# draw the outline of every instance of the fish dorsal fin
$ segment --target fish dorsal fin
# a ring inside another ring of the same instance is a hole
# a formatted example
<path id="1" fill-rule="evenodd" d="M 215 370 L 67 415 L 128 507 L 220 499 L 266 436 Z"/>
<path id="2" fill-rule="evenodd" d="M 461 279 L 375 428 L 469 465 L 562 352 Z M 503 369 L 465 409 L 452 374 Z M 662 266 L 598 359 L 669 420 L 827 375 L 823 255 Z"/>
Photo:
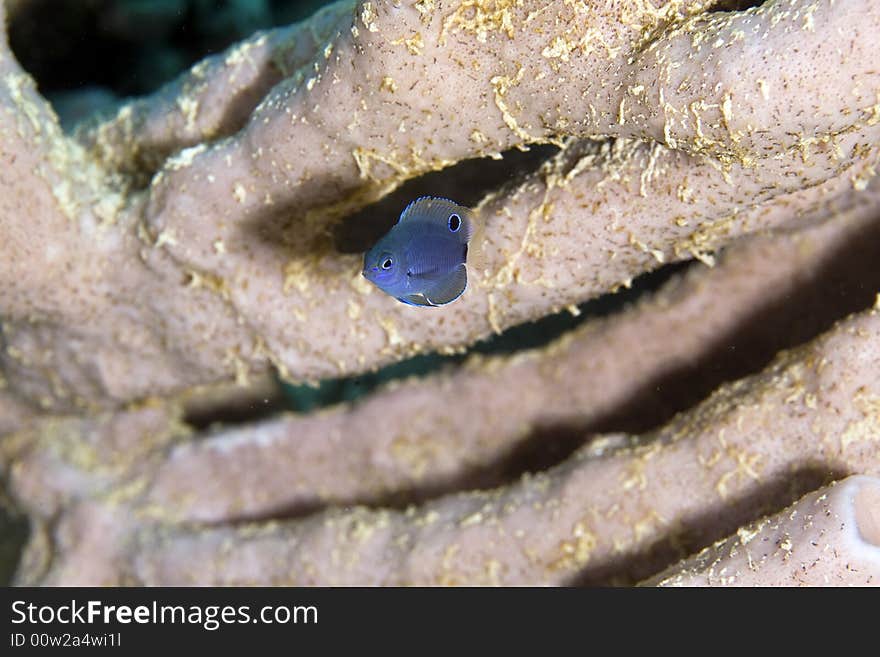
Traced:
<path id="1" fill-rule="evenodd" d="M 465 290 L 467 286 L 467 274 L 465 265 L 461 264 L 451 272 L 440 282 L 429 290 L 425 292 L 424 296 L 430 305 L 438 306 L 447 304 L 457 299 Z"/>
<path id="2" fill-rule="evenodd" d="M 461 227 L 458 232 L 465 243 L 473 236 L 475 227 L 472 212 L 467 208 L 445 198 L 425 196 L 412 201 L 401 213 L 398 224 L 414 218 L 446 226 L 451 214 L 456 214 L 460 217 Z"/>

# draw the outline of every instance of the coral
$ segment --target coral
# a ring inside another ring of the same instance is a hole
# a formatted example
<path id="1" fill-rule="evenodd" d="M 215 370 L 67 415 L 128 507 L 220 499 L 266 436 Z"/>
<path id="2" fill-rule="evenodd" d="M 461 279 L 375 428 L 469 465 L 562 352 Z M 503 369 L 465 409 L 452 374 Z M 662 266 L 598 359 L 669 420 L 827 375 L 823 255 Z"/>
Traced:
<path id="1" fill-rule="evenodd" d="M 861 476 L 854 476 L 803 498 L 790 508 L 778 515 L 739 529 L 736 536 L 717 543 L 694 557 L 643 583 L 667 586 L 680 586 L 701 584 L 740 585 L 838 585 L 845 584 L 877 585 L 876 557 L 880 544 L 880 479 Z"/>
<path id="2" fill-rule="evenodd" d="M 880 8 L 865 0 L 837 12 L 828 1 L 772 1 L 746 10 L 707 0 L 530 3 L 526 0 L 374 0 L 330 5 L 305 22 L 257 34 L 196 66 L 163 89 L 65 132 L 5 43 L 0 44 L 0 311 L 1 317 L 0 464 L 12 506 L 28 516 L 32 531 L 15 581 L 33 584 L 103 583 L 497 584 L 648 583 L 877 583 L 880 558 L 865 547 L 858 572 L 825 555 L 802 577 L 795 562 L 768 555 L 753 572 L 742 560 L 752 534 L 801 546 L 817 532 L 845 554 L 857 539 L 819 523 L 799 534 L 788 515 L 761 520 L 835 479 L 861 474 L 798 502 L 797 513 L 821 500 L 832 513 L 855 515 L 865 544 L 876 543 L 876 477 L 880 475 L 880 316 L 876 267 L 880 205 L 880 81 L 873 60 Z M 358 252 L 394 220 L 375 204 L 434 171 L 469 194 L 486 225 L 486 268 L 459 301 L 439 311 L 402 306 L 361 280 Z M 697 262 L 657 291 L 606 317 L 592 317 L 546 346 L 506 355 L 470 356 L 460 367 L 390 384 L 359 400 L 316 411 L 209 426 L 221 407 L 276 398 L 269 371 L 292 383 L 352 376 L 423 353 L 458 354 L 495 332 L 625 289 L 642 273 L 682 260 Z M 509 149 L 531 150 L 503 184 L 462 173 L 472 157 L 517 161 Z M 658 575 L 678 559 L 706 550 Z M 862 495 L 850 511 L 846 495 Z"/>

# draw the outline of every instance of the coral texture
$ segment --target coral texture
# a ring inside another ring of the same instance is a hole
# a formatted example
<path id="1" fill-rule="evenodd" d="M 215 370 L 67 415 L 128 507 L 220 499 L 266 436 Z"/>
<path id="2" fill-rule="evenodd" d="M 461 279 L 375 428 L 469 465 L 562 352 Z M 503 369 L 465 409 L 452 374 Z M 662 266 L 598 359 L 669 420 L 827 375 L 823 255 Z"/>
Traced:
<path id="1" fill-rule="evenodd" d="M 853 476 L 828 488 L 807 495 L 791 507 L 778 515 L 739 529 L 735 536 L 719 542 L 695 556 L 643 583 L 667 586 L 683 586 L 705 584 L 736 585 L 823 585 L 859 583 L 876 586 L 878 573 L 875 566 L 880 548 L 880 478 Z"/>
<path id="2" fill-rule="evenodd" d="M 26 515 L 32 531 L 15 580 L 27 584 L 123 583 L 474 584 L 660 583 L 667 584 L 876 584 L 880 579 L 876 525 L 880 468 L 880 277 L 875 266 L 880 252 L 880 76 L 875 65 L 880 6 L 868 0 L 851 0 L 844 11 L 826 1 L 776 0 L 751 8 L 714 1 L 374 0 L 331 4 L 306 22 L 258 34 L 201 63 L 161 90 L 66 134 L 5 43 L 0 41 L 0 384 L 0 465 L 12 507 Z M 486 227 L 486 266 L 454 305 L 428 310 L 401 305 L 364 282 L 358 252 L 393 221 L 371 205 L 417 177 L 437 171 L 467 191 Z M 423 353 L 456 354 L 494 333 L 626 288 L 641 274 L 679 261 L 697 261 L 654 293 L 606 317 L 588 317 L 578 328 L 542 347 L 501 356 L 470 356 L 461 367 L 387 385 L 361 400 L 317 411 L 207 427 L 217 409 L 275 396 L 268 372 L 294 383 L 355 375 Z M 512 147 L 548 155 L 497 184 L 455 173 L 471 158 L 505 158 Z M 799 521 L 815 505 L 849 519 L 846 529 Z M 811 491 L 847 476 L 845 481 L 767 519 Z M 831 548 L 815 556 L 806 545 L 818 535 Z M 676 560 L 706 550 L 658 575 Z"/>

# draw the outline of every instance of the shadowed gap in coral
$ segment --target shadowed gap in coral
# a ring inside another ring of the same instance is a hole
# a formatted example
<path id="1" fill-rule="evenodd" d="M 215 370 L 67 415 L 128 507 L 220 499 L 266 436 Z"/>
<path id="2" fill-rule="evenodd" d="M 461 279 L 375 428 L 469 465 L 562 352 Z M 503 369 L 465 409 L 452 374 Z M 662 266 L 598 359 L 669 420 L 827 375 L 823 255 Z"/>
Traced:
<path id="1" fill-rule="evenodd" d="M 743 317 L 727 331 L 722 333 L 689 363 L 644 382 L 637 392 L 613 409 L 587 423 L 539 426 L 500 458 L 490 463 L 478 464 L 445 479 L 428 482 L 411 489 L 393 491 L 376 498 L 344 500 L 339 503 L 398 508 L 464 490 L 494 487 L 515 481 L 525 473 L 542 471 L 565 461 L 572 453 L 596 435 L 611 433 L 645 434 L 667 423 L 676 414 L 694 408 L 722 384 L 762 371 L 780 351 L 807 343 L 850 314 L 871 308 L 876 299 L 876 290 L 880 288 L 880 270 L 873 264 L 880 260 L 880 221 L 864 228 L 832 254 L 795 291 L 772 298 Z M 427 373 L 446 364 L 460 362 L 463 357 L 422 357 L 386 368 L 373 375 L 324 382 L 318 389 L 288 388 L 291 404 L 314 407 L 360 396 L 393 377 Z M 581 317 L 550 316 L 543 321 L 567 324 L 559 334 L 598 314 L 602 306 L 610 314 L 643 293 L 657 288 L 684 265 L 676 269 L 662 269 L 636 280 L 633 290 L 602 297 L 583 305 Z M 504 340 L 516 347 L 524 343 L 517 333 L 533 327 L 514 327 L 494 340 L 474 347 L 486 354 L 504 351 Z M 296 517 L 319 510 L 325 505 L 317 502 L 280 511 L 271 517 Z M 814 488 L 827 480 L 827 472 L 819 465 L 812 481 L 822 479 Z"/>
<path id="2" fill-rule="evenodd" d="M 26 516 L 5 504 L 0 504 L 0 585 L 7 586 L 11 584 L 29 535 L 29 524 Z"/>
<path id="3" fill-rule="evenodd" d="M 846 477 L 849 473 L 837 471 L 818 463 L 793 472 L 788 476 L 776 478 L 745 494 L 725 500 L 695 516 L 684 519 L 645 549 L 637 551 L 626 550 L 609 560 L 589 563 L 569 581 L 569 585 L 588 586 L 629 586 L 661 571 L 682 559 L 733 533 L 740 527 L 766 516 L 777 514 L 806 494 L 839 479 Z"/>
<path id="4" fill-rule="evenodd" d="M 665 424 L 677 414 L 695 407 L 723 384 L 760 372 L 781 352 L 807 343 L 831 328 L 836 322 L 851 314 L 869 309 L 876 302 L 876 290 L 880 289 L 880 269 L 874 264 L 880 260 L 880 222 L 875 222 L 853 237 L 833 254 L 799 287 L 789 294 L 772 296 L 761 306 L 754 308 L 727 331 L 718 334 L 702 353 L 695 353 L 690 362 L 645 381 L 634 395 L 589 424 L 550 425 L 539 428 L 510 452 L 504 463 L 494 464 L 492 471 L 499 481 L 509 481 L 528 471 L 539 471 L 563 461 L 582 445 L 588 436 L 609 433 L 645 434 Z"/>
<path id="5" fill-rule="evenodd" d="M 339 403 L 354 401 L 365 396 L 380 386 L 395 380 L 416 376 L 423 377 L 447 367 L 459 365 L 471 354 L 489 355 L 506 354 L 544 346 L 587 321 L 618 312 L 644 295 L 657 290 L 674 275 L 693 265 L 692 261 L 668 265 L 636 278 L 630 289 L 622 289 L 616 293 L 603 295 L 579 305 L 577 316 L 565 310 L 528 323 L 515 326 L 471 346 L 465 354 L 449 355 L 430 354 L 417 356 L 383 368 L 376 372 L 322 381 L 318 386 L 282 384 L 289 410 L 304 413 Z"/>
<path id="6" fill-rule="evenodd" d="M 475 158 L 463 160 L 451 166 L 409 180 L 380 200 L 353 214 L 333 227 L 333 238 L 336 249 L 342 253 L 361 253 L 367 250 L 396 223 L 403 209 L 414 199 L 428 195 L 448 198 L 466 206 L 474 207 L 489 193 L 495 192 L 507 185 L 511 185 L 536 171 L 543 163 L 559 152 L 558 147 L 550 145 L 534 145 L 525 151 L 511 149 L 504 152 L 500 158 Z"/>

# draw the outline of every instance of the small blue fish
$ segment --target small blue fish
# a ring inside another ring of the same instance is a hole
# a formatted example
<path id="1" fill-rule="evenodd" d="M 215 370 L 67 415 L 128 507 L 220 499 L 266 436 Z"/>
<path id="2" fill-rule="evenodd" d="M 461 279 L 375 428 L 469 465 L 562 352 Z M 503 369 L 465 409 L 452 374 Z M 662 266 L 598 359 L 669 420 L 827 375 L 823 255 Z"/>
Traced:
<path id="1" fill-rule="evenodd" d="M 421 197 L 410 203 L 402 212 L 397 224 L 365 254 L 363 276 L 382 290 L 402 302 L 413 306 L 442 306 L 455 300 L 466 290 L 468 250 L 477 229 L 475 217 L 471 210 L 447 199 L 431 197 Z"/>

